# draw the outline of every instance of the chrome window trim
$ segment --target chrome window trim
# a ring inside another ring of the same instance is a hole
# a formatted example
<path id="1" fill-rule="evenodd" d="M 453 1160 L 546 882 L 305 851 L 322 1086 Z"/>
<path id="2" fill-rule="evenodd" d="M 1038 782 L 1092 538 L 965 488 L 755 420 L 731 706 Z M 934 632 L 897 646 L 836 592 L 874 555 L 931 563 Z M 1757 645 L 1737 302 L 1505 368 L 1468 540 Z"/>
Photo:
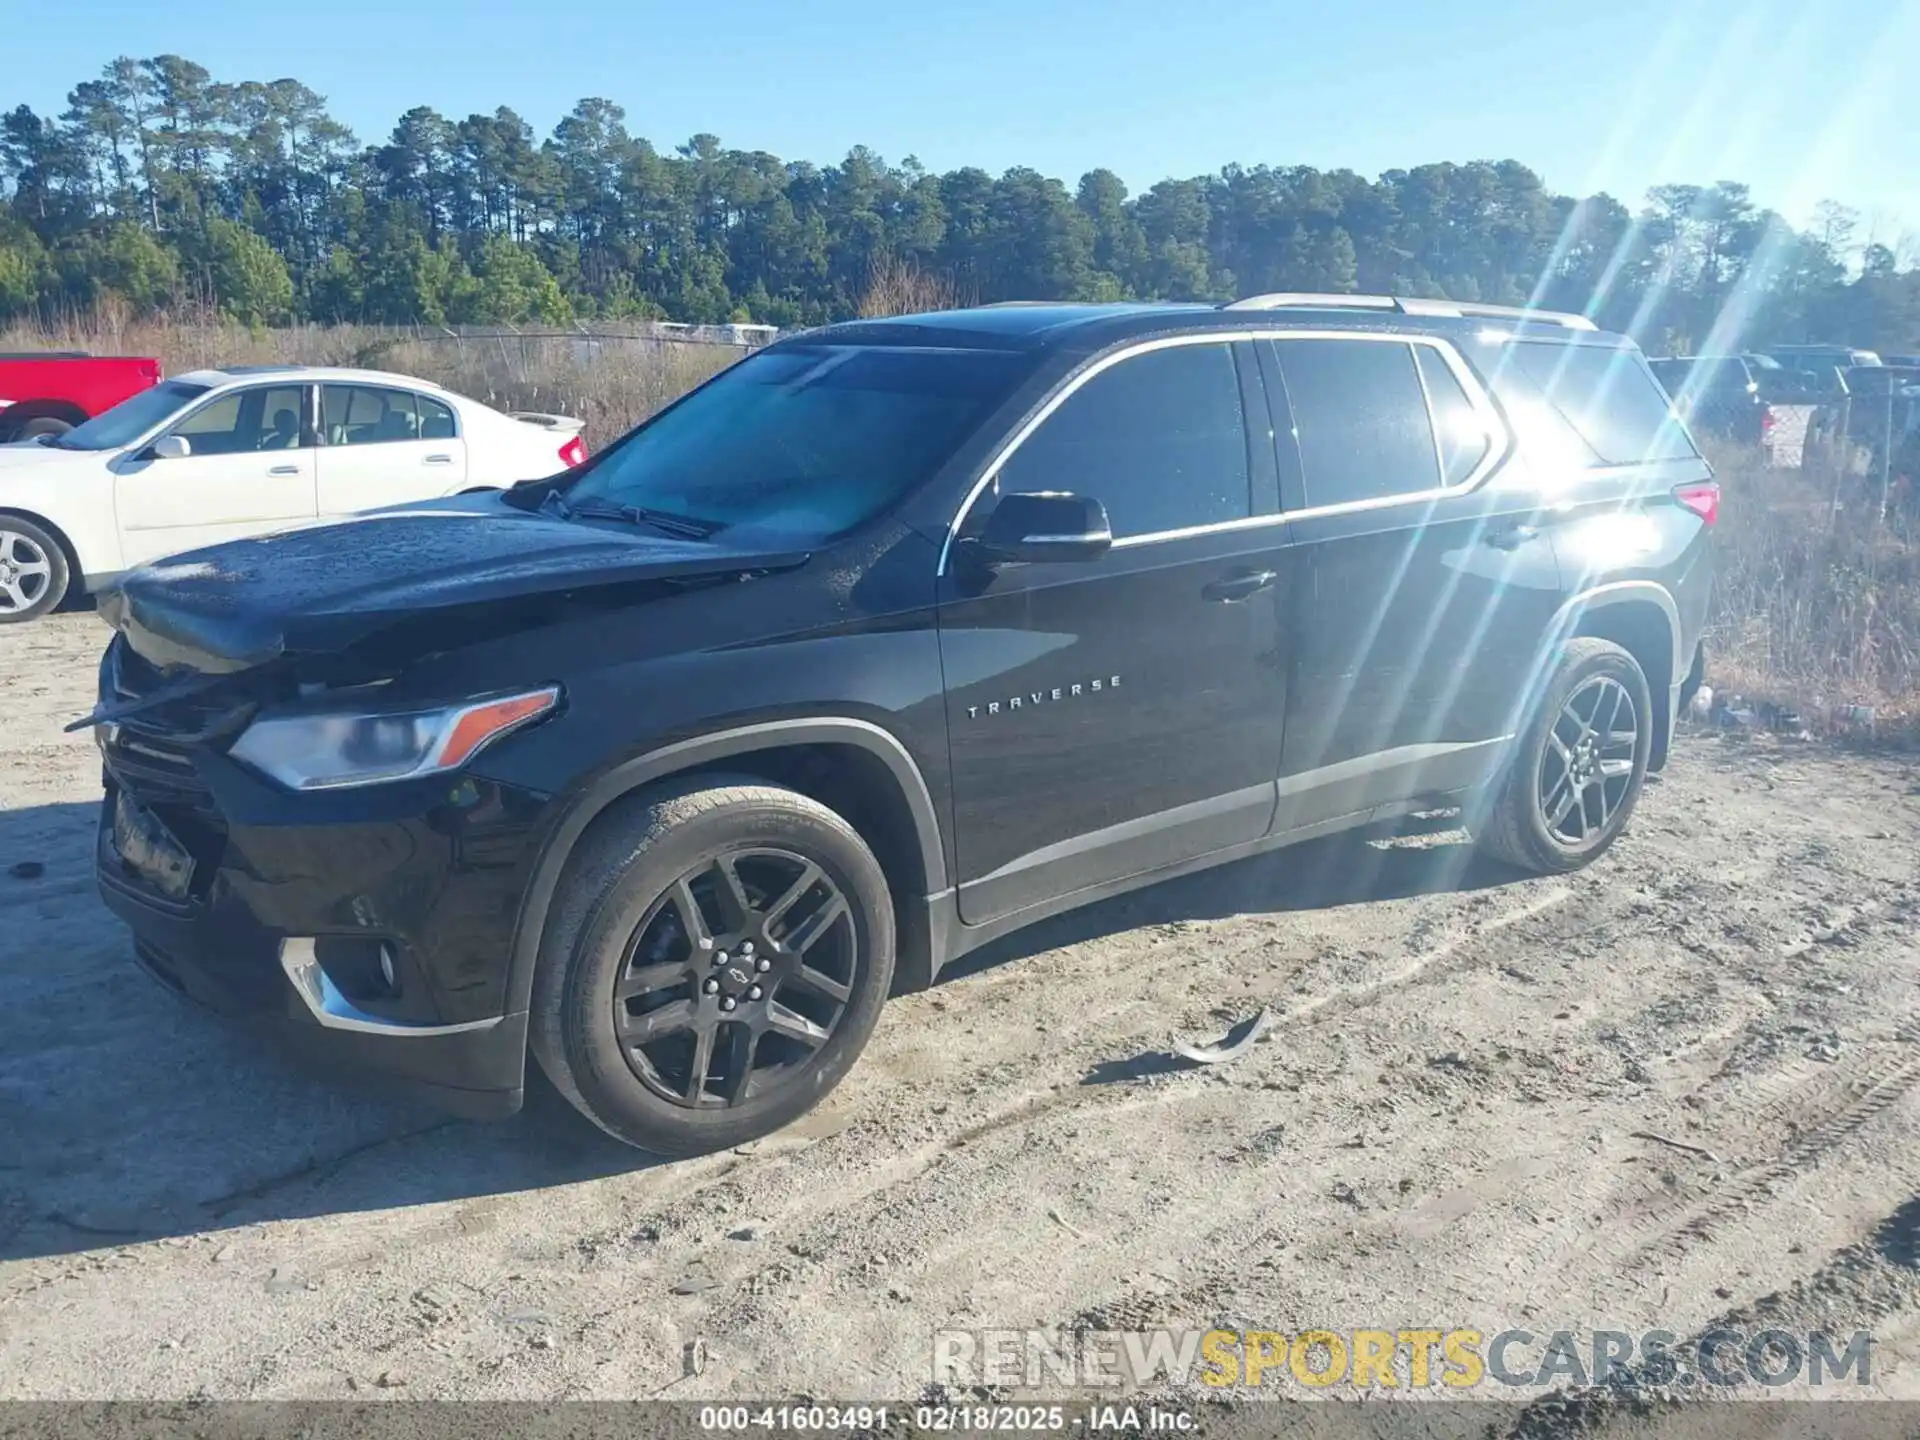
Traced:
<path id="1" fill-rule="evenodd" d="M 1286 524 L 1294 521 L 1430 501 L 1469 492 L 1479 487 L 1515 449 L 1513 434 L 1481 382 L 1450 341 L 1438 336 L 1340 329 L 1234 329 L 1158 337 L 1122 347 L 1100 357 L 1067 380 L 995 453 L 951 520 L 939 554 L 935 578 L 947 575 L 953 547 L 977 500 L 1022 445 L 1065 401 L 1098 375 L 1138 355 L 1183 345 L 1300 340 L 1352 340 L 1432 346 L 1460 383 L 1475 413 L 1487 422 L 1490 443 L 1487 454 L 1462 482 L 1430 489 L 1246 517 L 1114 539 L 1111 548 L 1117 550 L 1211 534 Z M 1436 474 L 1445 477 L 1431 401 L 1416 363 L 1415 367 L 1436 449 Z"/>

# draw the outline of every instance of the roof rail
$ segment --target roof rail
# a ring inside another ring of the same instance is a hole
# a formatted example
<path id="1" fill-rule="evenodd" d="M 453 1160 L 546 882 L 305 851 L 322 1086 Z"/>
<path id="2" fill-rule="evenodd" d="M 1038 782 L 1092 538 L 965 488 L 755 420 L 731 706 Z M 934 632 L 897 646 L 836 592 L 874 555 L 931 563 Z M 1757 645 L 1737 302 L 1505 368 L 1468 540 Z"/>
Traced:
<path id="1" fill-rule="evenodd" d="M 1576 313 L 1448 300 L 1376 295 L 1277 292 L 1244 298 L 1221 306 L 1226 310 L 1325 309 L 1393 310 L 1406 315 L 1441 318 L 1483 317 L 1512 320 L 1518 322 L 1555 324 L 1571 330 L 1594 331 L 1598 328 L 1590 318 Z"/>

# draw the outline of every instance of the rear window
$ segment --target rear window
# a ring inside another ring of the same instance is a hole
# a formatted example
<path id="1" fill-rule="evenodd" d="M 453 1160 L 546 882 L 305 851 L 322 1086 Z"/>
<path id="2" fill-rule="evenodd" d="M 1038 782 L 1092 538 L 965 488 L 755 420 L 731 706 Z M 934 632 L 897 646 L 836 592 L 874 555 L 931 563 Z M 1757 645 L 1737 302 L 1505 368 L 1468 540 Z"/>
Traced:
<path id="1" fill-rule="evenodd" d="M 1522 450 L 1547 461 L 1593 467 L 1692 458 L 1697 454 L 1682 425 L 1672 416 L 1668 400 L 1632 351 L 1610 347 L 1516 342 L 1505 345 L 1490 378 L 1518 433 Z"/>
<path id="2" fill-rule="evenodd" d="M 1693 362 L 1681 360 L 1653 360 L 1648 363 L 1653 372 L 1670 394 L 1677 394 L 1687 382 Z"/>

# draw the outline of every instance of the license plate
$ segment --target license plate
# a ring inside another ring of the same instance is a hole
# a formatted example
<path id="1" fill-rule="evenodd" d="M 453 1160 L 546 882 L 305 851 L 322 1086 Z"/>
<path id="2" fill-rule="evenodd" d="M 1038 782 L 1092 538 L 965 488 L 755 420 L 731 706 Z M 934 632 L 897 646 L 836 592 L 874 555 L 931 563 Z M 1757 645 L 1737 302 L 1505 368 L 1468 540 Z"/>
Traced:
<path id="1" fill-rule="evenodd" d="M 126 866 L 170 898 L 182 898 L 187 894 L 195 868 L 194 859 L 159 819 L 122 793 L 116 798 L 111 835 L 115 851 Z"/>

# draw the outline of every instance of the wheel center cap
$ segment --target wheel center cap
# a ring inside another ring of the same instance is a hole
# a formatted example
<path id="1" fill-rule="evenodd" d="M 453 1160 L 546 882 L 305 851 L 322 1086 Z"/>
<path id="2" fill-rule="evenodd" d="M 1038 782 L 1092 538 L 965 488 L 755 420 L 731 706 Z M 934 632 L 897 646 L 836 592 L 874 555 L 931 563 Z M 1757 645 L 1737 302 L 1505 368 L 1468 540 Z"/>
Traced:
<path id="1" fill-rule="evenodd" d="M 705 989 L 727 1008 L 763 999 L 771 960 L 751 940 L 745 940 L 733 945 L 723 945 L 714 952 Z"/>

